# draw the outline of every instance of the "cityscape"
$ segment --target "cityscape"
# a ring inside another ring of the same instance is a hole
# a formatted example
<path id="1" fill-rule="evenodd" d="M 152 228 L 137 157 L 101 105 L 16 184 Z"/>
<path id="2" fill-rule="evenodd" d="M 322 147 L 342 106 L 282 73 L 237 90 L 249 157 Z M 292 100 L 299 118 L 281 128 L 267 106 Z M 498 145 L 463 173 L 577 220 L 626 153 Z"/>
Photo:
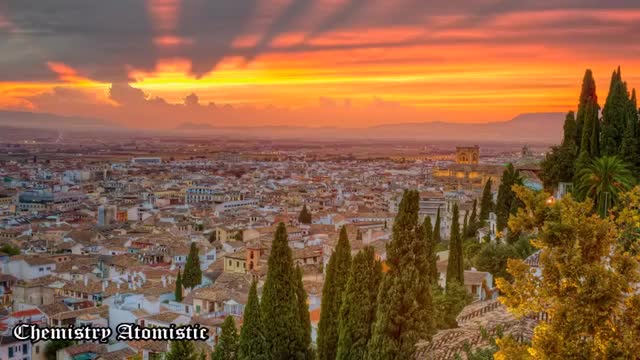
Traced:
<path id="1" fill-rule="evenodd" d="M 0 9 L 0 150 L 0 360 L 337 360 L 640 359 L 640 113 L 636 97 L 638 48 L 621 42 L 617 34 L 631 32 L 640 17 L 640 4 L 624 0 L 598 5 L 583 0 L 552 2 L 455 1 L 447 6 L 405 0 L 391 6 L 383 1 L 276 0 L 227 2 L 190 0 L 111 1 L 88 4 L 72 0 L 47 3 L 8 0 Z M 592 54 L 571 62 L 566 52 L 587 50 Z"/>

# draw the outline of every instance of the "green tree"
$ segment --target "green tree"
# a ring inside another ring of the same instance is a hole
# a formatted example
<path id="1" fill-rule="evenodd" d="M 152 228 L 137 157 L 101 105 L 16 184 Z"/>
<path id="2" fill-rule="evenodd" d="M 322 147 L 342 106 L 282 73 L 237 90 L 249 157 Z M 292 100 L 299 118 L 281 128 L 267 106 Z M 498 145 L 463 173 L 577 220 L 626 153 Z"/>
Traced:
<path id="1" fill-rule="evenodd" d="M 381 263 L 375 259 L 375 250 L 371 247 L 367 246 L 354 256 L 340 311 L 338 348 L 336 359 L 341 360 L 365 360 L 368 343 L 371 337 L 372 325 L 375 321 L 377 297 L 380 282 L 382 278 L 382 272 Z"/>
<path id="2" fill-rule="evenodd" d="M 460 236 L 461 238 L 465 238 L 466 237 L 468 232 L 468 228 L 469 216 L 468 211 L 465 211 L 465 213 L 463 223 L 463 227 L 461 233 L 460 231 Z"/>
<path id="3" fill-rule="evenodd" d="M 490 212 L 492 212 L 494 207 L 492 196 L 492 181 L 490 177 L 486 182 L 483 191 L 481 199 L 480 208 L 480 221 L 484 224 L 488 220 Z"/>
<path id="4" fill-rule="evenodd" d="M 307 352 L 306 345 L 301 342 L 300 331 L 301 327 L 297 295 L 296 276 L 296 270 L 293 263 L 292 252 L 288 245 L 286 226 L 280 222 L 275 233 L 269 258 L 267 276 L 265 281 L 261 303 L 261 311 L 267 350 L 270 359 L 284 360 L 289 359 L 305 359 Z"/>
<path id="5" fill-rule="evenodd" d="M 387 246 L 387 262 L 389 269 L 382 281 L 377 300 L 376 320 L 368 349 L 368 359 L 409 359 L 413 357 L 416 351 L 415 345 L 417 341 L 430 339 L 434 330 L 433 315 L 434 317 L 428 274 L 428 262 L 422 226 L 418 222 L 419 194 L 416 190 L 404 192 L 392 230 L 392 240 Z"/>
<path id="6" fill-rule="evenodd" d="M 175 284 L 175 290 L 174 295 L 176 303 L 177 302 L 181 302 L 183 298 L 183 293 L 182 282 L 181 273 L 179 269 Z"/>
<path id="7" fill-rule="evenodd" d="M 346 227 L 342 227 L 340 233 L 336 249 L 332 254 L 326 270 L 326 276 L 323 288 L 320 316 L 318 327 L 318 337 L 317 341 L 318 359 L 323 360 L 335 359 L 337 350 L 338 338 L 338 331 L 340 308 L 342 304 L 342 298 L 348 278 L 351 262 L 351 249 L 346 231 Z"/>
<path id="8" fill-rule="evenodd" d="M 0 247 L 0 252 L 8 255 L 11 256 L 19 255 L 21 252 L 19 248 L 11 245 L 9 244 L 5 244 Z"/>
<path id="9" fill-rule="evenodd" d="M 312 216 L 308 209 L 307 208 L 305 203 L 299 215 L 298 220 L 300 223 L 305 224 L 311 224 L 312 222 Z"/>
<path id="10" fill-rule="evenodd" d="M 574 112 L 570 111 L 566 117 L 564 125 L 564 136 L 561 145 L 552 147 L 552 151 L 547 154 L 541 164 L 542 172 L 542 178 L 545 188 L 552 189 L 560 182 L 569 182 L 573 181 L 575 164 L 578 154 L 578 145 L 575 143 L 576 139 L 576 122 Z"/>
<path id="11" fill-rule="evenodd" d="M 436 215 L 436 217 L 433 229 L 433 235 L 434 243 L 437 244 L 441 242 L 442 240 L 440 232 L 441 232 L 441 224 L 440 207 L 438 207 Z"/>
<path id="12" fill-rule="evenodd" d="M 600 108 L 596 92 L 596 84 L 591 70 L 587 69 L 584 76 L 582 86 L 578 108 L 576 119 L 576 134 L 580 137 L 575 140 L 579 146 L 578 153 L 585 152 L 590 157 L 595 157 L 599 156 L 599 143 L 598 141 L 600 133 L 599 120 L 598 116 Z"/>
<path id="13" fill-rule="evenodd" d="M 465 237 L 470 238 L 475 238 L 476 236 L 477 231 L 479 227 L 479 222 L 477 214 L 477 201 L 475 198 L 473 202 L 471 214 L 468 220 L 467 230 L 465 234 Z"/>
<path id="14" fill-rule="evenodd" d="M 489 243 L 482 247 L 482 248 L 473 259 L 474 266 L 477 270 L 489 272 L 496 278 L 502 278 L 511 279 L 510 275 L 506 270 L 508 260 L 520 258 L 514 246 L 510 244 L 502 244 Z"/>
<path id="15" fill-rule="evenodd" d="M 197 352 L 193 341 L 171 341 L 170 345 L 170 349 L 165 355 L 163 360 L 198 360 L 199 356 Z"/>
<path id="16" fill-rule="evenodd" d="M 238 357 L 238 336 L 233 316 L 227 316 L 224 321 L 221 328 L 221 334 L 217 344 L 215 346 L 211 360 L 236 360 Z"/>
<path id="17" fill-rule="evenodd" d="M 578 194 L 583 198 L 590 198 L 594 204 L 594 208 L 604 218 L 617 202 L 621 193 L 629 190 L 633 187 L 635 180 L 631 172 L 623 162 L 617 156 L 597 158 L 589 167 L 583 169 L 579 174 L 577 189 Z"/>
<path id="18" fill-rule="evenodd" d="M 434 286 L 432 289 L 434 309 L 435 309 L 435 322 L 437 329 L 448 329 L 457 327 L 457 323 L 456 318 L 465 306 L 468 305 L 471 300 L 470 296 L 463 285 L 457 282 L 452 282 L 447 287 L 446 291 L 438 286 Z"/>
<path id="19" fill-rule="evenodd" d="M 72 340 L 52 340 L 46 344 L 44 351 L 46 360 L 57 360 L 57 351 L 73 345 L 76 343 Z"/>
<path id="20" fill-rule="evenodd" d="M 268 359 L 260 308 L 259 300 L 257 294 L 257 286 L 256 281 L 253 281 L 249 292 L 248 299 L 244 312 L 243 319 L 243 323 L 239 339 L 238 352 L 238 360 L 266 360 Z"/>
<path id="21" fill-rule="evenodd" d="M 602 131 L 601 136 L 602 140 L 602 156 L 612 156 L 620 153 L 624 133 L 627 127 L 629 97 L 626 84 L 622 79 L 620 68 L 613 72 L 610 88 L 602 113 Z"/>
<path id="22" fill-rule="evenodd" d="M 195 243 L 191 242 L 190 251 L 187 258 L 182 279 L 183 286 L 186 288 L 192 288 L 201 284 L 202 278 L 202 271 L 200 268 L 199 251 Z"/>
<path id="23" fill-rule="evenodd" d="M 433 235 L 433 231 L 431 227 L 431 218 L 428 216 L 426 216 L 423 223 L 424 240 L 426 244 L 427 271 L 427 275 L 430 280 L 432 284 L 436 284 L 438 280 L 437 259 L 436 243 Z"/>
<path id="24" fill-rule="evenodd" d="M 514 342 L 497 341 L 500 348 L 495 359 L 514 359 L 518 355 L 528 355 L 535 359 L 636 359 L 640 351 L 640 295 L 637 291 L 637 284 L 640 279 L 638 259 L 617 247 L 619 232 L 615 222 L 602 218 L 591 212 L 593 205 L 590 200 L 578 203 L 571 197 L 565 197 L 552 204 L 547 203 L 548 193 L 531 191 L 519 186 L 515 191 L 525 205 L 526 211 L 521 211 L 508 222 L 514 230 L 533 234 L 533 244 L 541 250 L 540 261 L 541 276 L 537 276 L 523 260 L 509 260 L 508 271 L 514 277 L 512 282 L 501 279 L 496 280 L 498 287 L 503 295 L 500 299 L 515 316 L 524 316 L 545 312 L 550 320 L 537 325 L 530 345 L 519 345 Z"/>
<path id="25" fill-rule="evenodd" d="M 637 179 L 640 177 L 640 128 L 639 124 L 637 102 L 635 89 L 633 89 L 631 97 L 627 105 L 627 115 L 625 131 L 624 131 L 620 153 L 621 158 L 627 163 Z"/>
<path id="26" fill-rule="evenodd" d="M 457 203 L 453 205 L 452 216 L 452 221 L 449 248 L 449 254 L 446 278 L 447 290 L 453 281 L 460 284 L 464 284 L 464 273 L 463 254 L 462 241 L 459 226 L 459 211 Z"/>
<path id="27" fill-rule="evenodd" d="M 501 180 L 501 184 L 499 188 L 496 207 L 497 225 L 498 232 L 506 227 L 509 216 L 517 210 L 517 202 L 512 188 L 513 186 L 522 184 L 522 179 L 517 171 L 511 163 L 509 163 L 503 172 Z"/>

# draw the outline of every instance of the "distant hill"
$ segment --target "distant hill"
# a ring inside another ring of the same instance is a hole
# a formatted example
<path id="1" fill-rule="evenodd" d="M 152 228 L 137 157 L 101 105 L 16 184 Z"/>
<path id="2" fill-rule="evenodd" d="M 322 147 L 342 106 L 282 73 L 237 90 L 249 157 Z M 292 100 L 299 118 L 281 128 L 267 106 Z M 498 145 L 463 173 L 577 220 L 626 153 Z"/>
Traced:
<path id="1" fill-rule="evenodd" d="M 233 137 L 241 136 L 250 137 L 278 138 L 321 139 L 333 139 L 337 140 L 358 139 L 387 140 L 450 141 L 503 142 L 521 142 L 547 144 L 557 143 L 562 139 L 564 117 L 563 113 L 548 112 L 550 113 L 535 113 L 521 114 L 508 121 L 480 123 L 461 123 L 439 122 L 407 123 L 379 125 L 367 128 L 347 128 L 325 127 L 314 128 L 298 126 L 227 127 L 213 127 L 208 124 L 183 123 L 176 128 L 186 133 L 213 133 Z"/>
<path id="2" fill-rule="evenodd" d="M 105 127 L 114 126 L 114 124 L 108 121 L 102 119 L 96 118 L 69 116 L 64 116 L 47 113 L 38 113 L 22 111 L 12 111 L 0 110 L 0 125 L 28 128 L 38 127 L 39 128 L 49 128 L 53 129 L 60 128 L 65 128 L 70 126 L 86 128 L 99 127 Z"/>
<path id="3" fill-rule="evenodd" d="M 454 123 L 438 122 L 382 125 L 366 129 L 364 133 L 371 137 L 382 138 L 406 138 L 410 137 L 419 139 L 430 140 L 506 141 L 551 143 L 558 142 L 562 137 L 564 113 L 532 113 L 519 115 L 511 120 L 502 122 L 476 123 Z"/>
<path id="4" fill-rule="evenodd" d="M 521 114 L 508 121 L 480 123 L 466 123 L 432 122 L 389 124 L 362 128 L 310 127 L 296 126 L 217 127 L 214 123 L 205 123 L 183 122 L 170 131 L 170 135 L 208 136 L 212 134 L 237 138 L 247 137 L 256 138 L 276 138 L 327 140 L 399 140 L 434 141 L 498 142 L 551 144 L 559 142 L 562 138 L 564 113 L 549 112 Z M 97 118 L 55 115 L 55 114 L 0 110 L 0 126 L 11 126 L 23 128 L 58 129 L 69 128 L 86 130 L 107 128 L 128 132 L 153 134 L 168 133 L 164 130 L 147 130 L 123 128 L 120 124 Z"/>

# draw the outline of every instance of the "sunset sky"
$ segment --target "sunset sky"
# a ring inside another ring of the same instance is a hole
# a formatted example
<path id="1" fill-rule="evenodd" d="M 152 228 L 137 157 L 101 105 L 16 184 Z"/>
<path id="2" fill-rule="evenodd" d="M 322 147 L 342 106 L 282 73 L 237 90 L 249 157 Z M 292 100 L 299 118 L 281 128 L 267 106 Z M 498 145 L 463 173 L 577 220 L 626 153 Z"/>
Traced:
<path id="1" fill-rule="evenodd" d="M 612 70 L 619 65 L 630 88 L 640 85 L 640 0 L 456 0 L 438 1 L 416 0 L 7 0 L 0 2 L 0 108 L 101 118 L 132 127 L 172 128 L 183 122 L 206 123 L 215 126 L 286 125 L 362 127 L 390 123 L 428 121 L 476 122 L 507 120 L 521 113 L 567 111 L 575 108 L 585 68 L 594 70 L 602 106 Z"/>

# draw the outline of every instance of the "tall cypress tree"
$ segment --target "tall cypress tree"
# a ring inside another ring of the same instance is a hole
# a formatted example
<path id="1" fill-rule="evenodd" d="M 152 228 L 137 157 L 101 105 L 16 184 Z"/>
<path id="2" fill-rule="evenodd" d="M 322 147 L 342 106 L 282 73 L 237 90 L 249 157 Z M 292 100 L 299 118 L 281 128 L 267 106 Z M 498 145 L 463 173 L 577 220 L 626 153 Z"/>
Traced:
<path id="1" fill-rule="evenodd" d="M 576 120 L 578 132 L 581 136 L 579 144 L 578 155 L 574 171 L 574 183 L 577 183 L 576 175 L 583 169 L 589 166 L 592 160 L 600 155 L 600 143 L 599 145 L 600 133 L 599 108 L 595 83 L 591 70 L 587 70 L 585 73 Z"/>
<path id="2" fill-rule="evenodd" d="M 438 207 L 435 221 L 433 229 L 433 237 L 435 244 L 441 243 L 442 239 L 440 234 L 441 224 L 440 207 Z"/>
<path id="3" fill-rule="evenodd" d="M 417 341 L 430 339 L 434 331 L 433 310 L 430 288 L 431 284 L 427 275 L 428 267 L 428 261 L 426 251 L 426 243 L 423 237 L 422 226 L 418 224 L 419 194 L 416 190 L 406 191 L 400 204 L 399 211 L 395 219 L 392 232 L 392 240 L 387 246 L 387 262 L 389 269 L 382 281 L 377 300 L 376 320 L 368 349 L 368 359 L 411 359 L 415 354 Z"/>
<path id="4" fill-rule="evenodd" d="M 182 281 L 185 288 L 192 288 L 200 284 L 202 280 L 202 270 L 200 269 L 199 252 L 196 245 L 193 241 L 190 247 L 190 251 L 187 258 L 183 275 Z"/>
<path id="5" fill-rule="evenodd" d="M 468 211 L 465 211 L 465 213 L 463 223 L 463 228 L 461 234 L 460 232 L 460 237 L 463 238 L 467 236 L 468 228 Z"/>
<path id="6" fill-rule="evenodd" d="M 477 236 L 476 235 L 477 230 L 479 224 L 477 216 L 477 199 L 474 199 L 472 207 L 471 215 L 470 216 L 468 222 L 466 234 L 465 236 L 469 238 Z"/>
<path id="7" fill-rule="evenodd" d="M 518 209 L 511 204 L 517 200 L 512 189 L 513 185 L 523 183 L 517 171 L 510 162 L 503 172 L 499 189 L 496 207 L 497 225 L 498 230 L 500 231 L 506 227 L 509 215 Z M 516 203 L 517 206 L 520 203 Z"/>
<path id="8" fill-rule="evenodd" d="M 436 244 L 431 226 L 431 220 L 429 216 L 426 216 L 423 224 L 424 240 L 426 244 L 426 257 L 428 262 L 427 265 L 427 275 L 432 284 L 437 284 L 438 280 L 438 276 L 436 253 Z"/>
<path id="9" fill-rule="evenodd" d="M 347 235 L 346 228 L 342 227 L 336 249 L 332 255 L 328 264 L 322 295 L 320 318 L 318 326 L 318 339 L 317 344 L 319 360 L 335 360 L 338 341 L 338 334 L 339 316 L 343 293 L 348 279 L 351 261 L 351 249 Z"/>
<path id="10" fill-rule="evenodd" d="M 493 203 L 492 194 L 492 181 L 490 177 L 486 182 L 483 191 L 481 199 L 480 208 L 480 220 L 484 225 L 484 222 L 488 220 L 489 216 L 489 213 L 493 211 L 493 207 L 494 207 Z"/>
<path id="11" fill-rule="evenodd" d="M 574 175 L 574 171 L 578 154 L 578 145 L 575 143 L 577 130 L 575 116 L 573 111 L 569 111 L 566 116 L 564 126 L 564 134 L 562 142 L 560 146 L 554 146 L 551 151 L 546 156 L 541 165 L 543 171 L 541 176 L 546 188 L 551 190 L 557 186 L 559 182 L 572 182 Z"/>
<path id="12" fill-rule="evenodd" d="M 614 71 L 612 76 L 609 93 L 602 111 L 602 155 L 607 156 L 618 155 L 620 152 L 624 134 L 627 127 L 629 97 L 626 84 L 622 79 L 620 68 L 618 67 L 617 71 Z"/>
<path id="13" fill-rule="evenodd" d="M 446 281 L 448 288 L 453 281 L 463 285 L 464 279 L 463 256 L 462 240 L 460 235 L 459 216 L 459 209 L 457 204 L 454 204 L 452 212 L 452 218 L 451 233 L 449 245 L 449 254 Z"/>
<path id="14" fill-rule="evenodd" d="M 579 147 L 579 152 L 584 151 L 591 155 L 592 153 L 590 145 L 591 141 L 591 135 L 594 125 L 594 119 L 598 121 L 598 114 L 599 106 L 597 102 L 596 86 L 591 69 L 587 69 L 583 78 L 582 86 L 576 119 L 576 143 Z"/>
<path id="15" fill-rule="evenodd" d="M 366 359 L 367 346 L 371 336 L 372 325 L 375 321 L 378 289 L 382 276 L 381 263 L 375 259 L 375 253 L 373 247 L 364 247 L 353 259 L 342 303 L 339 321 L 339 339 L 336 360 L 362 360 Z"/>
<path id="16" fill-rule="evenodd" d="M 267 275 L 263 290 L 261 309 L 267 353 L 270 359 L 300 359 L 305 357 L 305 353 L 301 350 L 305 345 L 300 342 L 300 331 L 301 327 L 298 306 L 295 277 L 296 271 L 293 263 L 292 252 L 288 245 L 286 226 L 280 222 L 275 233 L 269 258 Z"/>
<path id="17" fill-rule="evenodd" d="M 638 120 L 638 112 L 635 88 L 632 91 L 631 97 L 627 103 L 626 116 L 626 127 L 623 136 L 621 148 L 621 157 L 629 166 L 636 178 L 640 177 L 640 134 Z"/>
<path id="18" fill-rule="evenodd" d="M 177 302 L 181 302 L 183 298 L 183 293 L 182 284 L 181 273 L 179 269 L 175 284 L 175 289 L 174 293 L 175 301 Z"/>
<path id="19" fill-rule="evenodd" d="M 244 311 L 243 324 L 239 340 L 238 353 L 238 360 L 267 360 L 268 358 L 260 309 L 259 300 L 257 294 L 257 286 L 256 281 L 253 281 L 249 292 L 247 304 Z"/>
<path id="20" fill-rule="evenodd" d="M 212 356 L 212 360 L 237 360 L 238 350 L 238 336 L 233 316 L 227 316 L 223 322 L 221 335 L 214 349 Z"/>

